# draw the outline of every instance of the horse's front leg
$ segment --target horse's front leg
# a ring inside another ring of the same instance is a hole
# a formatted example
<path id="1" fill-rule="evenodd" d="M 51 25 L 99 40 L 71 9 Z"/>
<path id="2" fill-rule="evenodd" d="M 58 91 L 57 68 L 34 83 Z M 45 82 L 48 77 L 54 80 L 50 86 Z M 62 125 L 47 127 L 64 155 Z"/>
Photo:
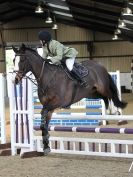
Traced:
<path id="1" fill-rule="evenodd" d="M 44 154 L 44 155 L 48 155 L 48 154 L 50 151 L 49 142 L 49 138 L 48 127 L 50 119 L 49 116 L 49 112 L 44 106 L 41 112 L 41 123 L 40 127 L 42 131 L 43 146 Z"/>

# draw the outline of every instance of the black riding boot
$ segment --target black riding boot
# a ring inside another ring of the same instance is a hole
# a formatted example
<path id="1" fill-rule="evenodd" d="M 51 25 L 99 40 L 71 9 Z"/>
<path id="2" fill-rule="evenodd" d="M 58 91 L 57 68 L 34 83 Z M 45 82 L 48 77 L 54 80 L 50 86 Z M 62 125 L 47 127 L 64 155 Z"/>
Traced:
<path id="1" fill-rule="evenodd" d="M 82 78 L 81 77 L 81 76 L 77 68 L 75 67 L 74 66 L 71 72 L 75 79 L 79 81 L 80 85 L 86 87 L 87 86 L 87 82 Z"/>

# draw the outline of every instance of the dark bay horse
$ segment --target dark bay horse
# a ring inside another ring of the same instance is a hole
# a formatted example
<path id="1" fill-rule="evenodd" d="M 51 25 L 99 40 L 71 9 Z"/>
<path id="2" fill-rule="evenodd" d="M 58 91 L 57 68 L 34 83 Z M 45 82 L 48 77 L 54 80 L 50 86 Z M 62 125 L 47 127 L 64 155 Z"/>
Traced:
<path id="1" fill-rule="evenodd" d="M 94 61 L 90 60 L 83 61 L 82 64 L 88 69 L 89 73 L 84 79 L 87 81 L 88 85 L 86 88 L 82 86 L 75 80 L 70 79 L 62 67 L 58 65 L 48 64 L 46 59 L 41 58 L 39 54 L 34 50 L 23 45 L 18 49 L 13 46 L 13 49 L 16 54 L 15 58 L 19 56 L 18 70 L 15 79 L 16 84 L 20 82 L 22 78 L 26 75 L 27 72 L 31 71 L 34 75 L 37 81 L 38 85 L 38 93 L 39 99 L 43 107 L 41 114 L 41 125 L 40 127 L 42 131 L 42 135 L 44 147 L 44 155 L 46 155 L 50 152 L 49 143 L 48 125 L 52 115 L 53 111 L 57 108 L 64 108 L 84 98 L 102 98 L 105 102 L 107 109 L 108 105 L 108 100 L 112 100 L 115 106 L 121 108 L 126 107 L 127 103 L 120 101 L 118 95 L 117 89 L 111 77 L 103 66 Z"/>

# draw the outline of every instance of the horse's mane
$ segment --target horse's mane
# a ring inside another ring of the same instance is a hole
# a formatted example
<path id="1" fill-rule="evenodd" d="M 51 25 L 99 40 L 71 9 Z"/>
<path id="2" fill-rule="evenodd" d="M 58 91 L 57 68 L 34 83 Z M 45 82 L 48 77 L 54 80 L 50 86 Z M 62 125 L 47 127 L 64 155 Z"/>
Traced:
<path id="1" fill-rule="evenodd" d="M 25 49 L 38 54 L 37 50 L 33 49 L 29 47 L 25 47 Z"/>
<path id="2" fill-rule="evenodd" d="M 25 47 L 25 50 L 28 50 L 32 52 L 37 56 L 43 59 L 38 53 L 37 50 L 33 49 L 29 47 Z"/>

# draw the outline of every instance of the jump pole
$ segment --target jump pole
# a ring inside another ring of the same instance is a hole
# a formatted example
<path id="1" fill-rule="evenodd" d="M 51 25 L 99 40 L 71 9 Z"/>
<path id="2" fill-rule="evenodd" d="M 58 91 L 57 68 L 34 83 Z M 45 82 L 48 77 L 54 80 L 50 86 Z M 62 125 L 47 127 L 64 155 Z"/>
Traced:
<path id="1" fill-rule="evenodd" d="M 133 134 L 133 128 L 102 128 L 96 127 L 98 128 L 88 127 L 71 127 L 63 126 L 65 127 L 61 126 L 50 126 L 49 129 L 49 131 L 53 131 L 68 132 L 79 132 L 94 133 L 108 133 L 123 134 Z M 39 131 L 40 131 L 40 126 L 34 126 L 34 130 Z"/>
<path id="2" fill-rule="evenodd" d="M 87 115 L 85 114 L 83 119 L 83 114 L 79 113 L 72 113 L 70 117 L 70 115 L 60 115 L 56 113 L 53 113 L 52 115 L 52 119 L 58 119 L 63 120 L 72 118 L 70 119 L 73 120 L 81 120 L 86 119 L 90 120 L 88 119 L 93 120 L 127 120 L 132 121 L 133 119 L 133 115 Z M 39 114 L 34 115 L 35 119 L 36 117 L 41 118 L 41 115 Z"/>

